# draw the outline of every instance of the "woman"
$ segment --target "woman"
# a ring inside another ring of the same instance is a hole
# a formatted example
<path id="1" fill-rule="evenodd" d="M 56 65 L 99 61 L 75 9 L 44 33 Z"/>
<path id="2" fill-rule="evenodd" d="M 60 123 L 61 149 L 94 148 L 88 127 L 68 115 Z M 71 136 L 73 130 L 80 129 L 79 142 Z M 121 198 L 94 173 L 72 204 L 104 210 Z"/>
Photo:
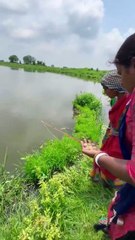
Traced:
<path id="1" fill-rule="evenodd" d="M 119 132 L 120 120 L 121 118 L 126 105 L 130 97 L 126 90 L 121 86 L 121 76 L 117 74 L 117 71 L 112 71 L 104 75 L 101 81 L 101 85 L 103 86 L 104 92 L 110 99 L 116 98 L 117 99 L 114 105 L 109 112 L 109 125 L 106 131 L 106 133 L 103 139 L 101 148 L 100 150 L 105 152 L 114 157 L 121 158 L 123 157 L 119 142 L 119 138 L 118 133 Z M 118 187 L 123 184 L 123 182 L 110 173 L 105 169 L 100 167 L 100 169 L 94 162 L 92 171 L 90 173 L 91 178 L 95 181 L 97 181 L 99 175 L 105 187 Z"/>
<path id="2" fill-rule="evenodd" d="M 120 189 L 115 197 L 112 201 L 109 208 L 108 215 L 108 232 L 111 240 L 120 240 L 124 239 L 131 240 L 135 239 L 135 33 L 127 38 L 118 51 L 115 58 L 114 62 L 117 68 L 118 73 L 122 76 L 122 84 L 127 90 L 131 95 L 131 100 L 126 106 L 124 115 L 121 123 L 119 136 L 121 149 L 124 157 L 121 159 L 116 158 L 109 155 L 105 152 L 103 152 L 96 150 L 86 142 L 82 142 L 82 151 L 90 157 L 94 157 L 95 161 L 99 166 L 104 168 L 112 174 L 117 177 L 126 182 L 126 184 Z"/>

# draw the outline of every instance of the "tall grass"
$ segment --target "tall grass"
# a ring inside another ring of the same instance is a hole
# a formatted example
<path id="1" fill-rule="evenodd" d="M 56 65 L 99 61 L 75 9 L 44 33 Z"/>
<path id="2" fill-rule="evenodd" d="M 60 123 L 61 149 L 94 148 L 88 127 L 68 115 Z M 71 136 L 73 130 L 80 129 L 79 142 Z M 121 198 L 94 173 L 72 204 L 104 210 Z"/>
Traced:
<path id="1" fill-rule="evenodd" d="M 35 191 L 29 192 L 30 186 L 26 185 L 24 189 L 24 181 L 20 179 L 19 186 L 17 177 L 16 176 L 13 182 L 12 178 L 8 180 L 9 182 L 10 188 L 4 187 L 5 191 L 13 192 L 15 185 L 18 190 L 17 199 L 14 196 L 10 197 L 10 202 L 12 199 L 12 205 L 9 206 L 9 210 L 3 219 L 3 215 L 2 213 L 0 225 L 1 229 L 0 234 L 0 239 L 5 240 L 9 239 L 14 240 L 51 240 L 62 239 L 60 240 L 75 239 L 83 240 L 90 239 L 97 240 L 101 239 L 102 233 L 95 234 L 93 228 L 93 224 L 98 221 L 98 218 L 106 214 L 106 207 L 110 198 L 111 194 L 108 190 L 104 191 L 103 187 L 92 183 L 89 179 L 88 176 L 90 166 L 90 162 L 88 158 L 84 158 L 80 161 L 77 161 L 74 166 L 65 169 L 64 173 L 59 173 L 55 175 L 47 181 L 40 181 L 39 188 Z M 15 204 L 16 208 L 13 208 Z"/>
<path id="2" fill-rule="evenodd" d="M 95 111 L 91 110 L 87 107 L 83 108 L 80 108 L 80 114 L 76 116 L 75 120 L 74 135 L 76 138 L 83 139 L 89 139 L 98 144 L 100 141 L 102 134 L 102 122 L 97 119 L 97 113 L 96 115 Z"/>
<path id="3" fill-rule="evenodd" d="M 103 133 L 102 132 L 102 121 L 101 116 L 102 106 L 99 100 L 95 98 L 96 97 L 92 94 L 88 93 L 81 93 L 81 94 L 76 96 L 75 100 L 73 102 L 73 107 L 75 114 L 74 113 L 75 119 L 74 136 L 80 139 L 86 138 L 92 140 L 93 142 L 100 143 L 101 138 Z"/>
<path id="4" fill-rule="evenodd" d="M 25 162 L 24 166 L 24 170 L 29 179 L 36 181 L 42 178 L 47 179 L 49 178 L 56 172 L 62 171 L 65 167 L 72 165 L 78 159 L 81 152 L 81 148 L 80 144 L 72 139 L 65 136 L 61 139 L 62 140 L 58 139 L 52 140 L 43 145 L 41 150 L 37 151 L 30 155 L 26 156 L 26 158 L 24 158 Z"/>
<path id="5" fill-rule="evenodd" d="M 99 118 L 100 115 L 102 110 L 102 105 L 100 101 L 92 94 L 90 93 L 85 92 L 83 93 L 82 93 L 78 95 L 76 95 L 76 97 L 73 102 L 73 109 L 79 110 L 79 107 L 88 107 L 89 109 L 94 111 L 98 118 Z"/>

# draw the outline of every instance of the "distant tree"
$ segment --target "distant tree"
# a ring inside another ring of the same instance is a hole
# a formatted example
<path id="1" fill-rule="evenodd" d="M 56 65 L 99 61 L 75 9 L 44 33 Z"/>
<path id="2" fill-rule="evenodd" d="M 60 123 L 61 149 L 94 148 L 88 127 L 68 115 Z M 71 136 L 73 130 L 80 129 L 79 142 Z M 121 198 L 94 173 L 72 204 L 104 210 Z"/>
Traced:
<path id="1" fill-rule="evenodd" d="M 46 66 L 44 65 L 46 64 L 42 61 L 39 61 L 38 59 L 37 64 L 38 65 Z"/>
<path id="2" fill-rule="evenodd" d="M 19 59 L 16 55 L 12 55 L 9 57 L 9 61 L 12 63 L 16 63 L 20 60 Z"/>
<path id="3" fill-rule="evenodd" d="M 36 63 L 36 59 L 33 57 L 29 55 L 25 56 L 23 58 L 24 63 L 27 64 L 35 64 Z"/>
<path id="4" fill-rule="evenodd" d="M 42 61 L 37 61 L 37 65 L 42 65 Z"/>

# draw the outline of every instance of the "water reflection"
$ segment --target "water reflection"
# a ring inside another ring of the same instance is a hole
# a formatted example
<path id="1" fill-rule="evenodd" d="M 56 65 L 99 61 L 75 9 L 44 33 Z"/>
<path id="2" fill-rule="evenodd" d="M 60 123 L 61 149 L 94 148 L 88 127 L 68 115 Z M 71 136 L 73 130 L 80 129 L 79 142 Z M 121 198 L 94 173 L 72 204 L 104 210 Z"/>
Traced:
<path id="1" fill-rule="evenodd" d="M 71 132 L 72 130 L 74 122 L 72 116 L 72 102 L 77 94 L 85 91 L 94 93 L 99 98 L 100 98 L 104 105 L 105 116 L 107 116 L 108 107 L 107 99 L 102 94 L 102 88 L 99 84 L 95 84 L 78 79 L 66 76 L 48 73 L 27 72 L 22 70 L 11 70 L 10 68 L 0 67 L 0 114 L 1 118 L 0 123 L 0 162 L 3 162 L 6 149 L 8 149 L 8 155 L 6 165 L 7 169 L 11 171 L 13 170 L 15 166 L 20 164 L 20 157 L 24 156 L 27 153 L 37 148 L 46 140 L 53 138 L 47 129 L 43 125 L 41 121 L 44 120 L 53 124 L 58 128 L 68 128 Z M 107 117 L 105 119 L 106 122 Z"/>

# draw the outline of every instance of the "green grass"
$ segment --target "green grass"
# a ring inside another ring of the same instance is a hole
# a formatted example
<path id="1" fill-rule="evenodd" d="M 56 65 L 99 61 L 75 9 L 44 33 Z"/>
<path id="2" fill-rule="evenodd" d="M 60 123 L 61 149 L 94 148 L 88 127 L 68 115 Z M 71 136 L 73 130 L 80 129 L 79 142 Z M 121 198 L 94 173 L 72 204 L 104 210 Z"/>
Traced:
<path id="1" fill-rule="evenodd" d="M 84 158 L 82 162 L 81 161 L 80 166 L 77 166 L 76 171 L 76 179 L 78 179 L 73 187 L 74 191 L 74 194 L 67 199 L 69 202 L 70 208 L 68 205 L 69 213 L 68 215 L 69 223 L 67 219 L 67 225 L 65 226 L 64 237 L 65 240 L 69 239 L 71 240 L 75 239 L 82 240 L 91 239 L 96 240 L 101 239 L 102 233 L 95 233 L 93 229 L 93 224 L 97 223 L 100 217 L 105 216 L 106 214 L 106 206 L 108 205 L 108 201 L 110 200 L 111 193 L 106 191 L 100 186 L 90 181 L 89 176 L 89 169 L 90 165 L 89 160 Z"/>
<path id="2" fill-rule="evenodd" d="M 94 142 L 99 144 L 102 136 L 103 135 L 102 120 L 101 116 L 102 106 L 99 100 L 95 98 L 96 97 L 92 94 L 88 93 L 83 93 L 81 94 L 76 96 L 75 100 L 73 102 L 74 117 L 75 121 L 74 132 L 74 136 L 79 139 L 84 139 L 84 138 L 92 140 Z"/>
<path id="3" fill-rule="evenodd" d="M 90 93 L 85 92 L 83 93 L 82 93 L 78 95 L 76 95 L 76 96 L 72 104 L 73 104 L 73 109 L 79 110 L 79 107 L 87 107 L 91 110 L 93 110 L 96 114 L 98 118 L 100 114 L 101 116 L 102 106 L 102 105 L 100 101 L 96 98 L 95 97 L 94 95 Z"/>
<path id="4" fill-rule="evenodd" d="M 22 64 L 6 62 L 0 62 L 0 66 L 6 66 L 11 68 L 12 69 L 17 69 L 21 68 L 25 70 L 23 71 L 36 72 L 49 72 L 61 74 L 67 75 L 69 76 L 78 78 L 83 79 L 87 81 L 100 82 L 101 80 L 101 79 L 107 71 L 89 68 L 72 68 L 64 67 L 62 68 L 58 67 L 46 66 L 38 65 Z"/>
<path id="5" fill-rule="evenodd" d="M 106 215 L 107 207 L 111 197 L 111 192 L 104 189 L 101 185 L 91 182 L 89 178 L 89 170 L 91 166 L 90 159 L 84 157 L 81 161 L 77 161 L 75 165 L 67 169 L 67 167 L 63 173 L 58 173 L 46 182 L 40 181 L 40 188 L 36 190 L 32 189 L 32 192 L 29 192 L 31 188 L 28 184 L 25 187 L 25 191 L 21 188 L 24 187 L 24 181 L 19 176 L 9 179 L 8 188 L 4 185 L 5 192 L 9 192 L 12 196 L 10 196 L 10 202 L 12 199 L 12 205 L 11 203 L 5 216 L 2 212 L 0 226 L 1 230 L 0 235 L 0 240 L 5 240 L 9 239 L 14 240 L 16 239 L 21 240 L 54 240 L 58 239 L 65 240 L 74 240 L 72 239 L 85 240 L 89 239 L 98 240 L 104 235 L 100 232 L 96 234 L 93 230 L 93 224 L 97 222 L 100 217 Z M 11 194 L 14 188 L 18 190 L 17 198 Z M 9 197 L 5 195 L 5 200 Z M 15 204 L 16 208 L 13 208 Z"/>
<path id="6" fill-rule="evenodd" d="M 49 141 L 41 147 L 43 148 L 39 150 L 30 155 L 27 156 L 23 159 L 25 160 L 24 167 L 24 171 L 28 177 L 28 179 L 30 179 L 35 182 L 42 178 L 42 179 L 46 179 L 51 177 L 54 173 L 54 172 L 58 172 L 63 170 L 66 167 L 74 164 L 79 157 L 79 156 L 81 152 L 81 147 L 79 143 L 72 139 L 66 136 L 65 136 L 61 139 L 57 139 Z"/>
<path id="7" fill-rule="evenodd" d="M 95 111 L 90 110 L 88 107 L 84 107 L 86 108 L 81 108 L 80 113 L 75 119 L 74 136 L 78 138 L 79 139 L 89 139 L 96 143 L 99 143 L 101 138 L 102 132 L 102 125 L 101 121 L 98 120 Z"/>

